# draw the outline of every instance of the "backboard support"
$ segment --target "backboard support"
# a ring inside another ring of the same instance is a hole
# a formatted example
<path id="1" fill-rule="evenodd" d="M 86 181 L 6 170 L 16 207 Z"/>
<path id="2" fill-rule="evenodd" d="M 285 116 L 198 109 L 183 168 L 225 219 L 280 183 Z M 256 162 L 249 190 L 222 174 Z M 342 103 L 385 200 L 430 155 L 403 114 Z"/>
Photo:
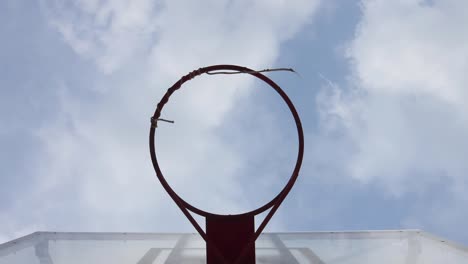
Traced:
<path id="1" fill-rule="evenodd" d="M 244 215 L 240 216 L 231 216 L 209 217 L 206 220 L 206 231 L 208 239 L 213 243 L 207 243 L 207 263 L 221 263 L 225 262 L 232 263 L 236 261 L 238 257 L 242 255 L 241 263 L 248 264 L 255 264 L 255 243 L 250 243 L 250 239 L 254 236 L 254 217 L 250 215 Z M 221 251 L 224 258 L 224 260 L 220 258 L 216 251 Z"/>

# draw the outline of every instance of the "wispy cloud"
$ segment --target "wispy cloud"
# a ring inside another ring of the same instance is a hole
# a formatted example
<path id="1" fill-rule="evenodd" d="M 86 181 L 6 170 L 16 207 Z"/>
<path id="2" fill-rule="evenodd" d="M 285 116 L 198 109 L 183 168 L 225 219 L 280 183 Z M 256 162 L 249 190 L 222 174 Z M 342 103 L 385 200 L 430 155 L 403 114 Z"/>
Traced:
<path id="1" fill-rule="evenodd" d="M 413 225 L 434 227 L 448 233 L 456 233 L 451 226 L 461 216 L 450 212 L 461 212 L 468 197 L 466 191 L 468 185 L 466 157 L 468 153 L 468 111 L 465 103 L 468 98 L 467 88 L 468 50 L 465 44 L 468 39 L 466 28 L 468 5 L 462 1 L 433 1 L 430 5 L 422 1 L 362 1 L 362 18 L 357 28 L 355 38 L 349 43 L 346 55 L 349 60 L 352 72 L 346 90 L 331 86 L 319 99 L 324 118 L 322 123 L 328 127 L 332 121 L 335 133 L 340 133 L 349 155 L 339 161 L 344 165 L 345 173 L 362 182 L 378 184 L 397 198 L 410 192 L 426 199 L 414 208 L 414 214 L 408 217 Z M 440 206 L 441 203 L 460 206 L 457 208 Z M 433 220 L 442 218 L 446 220 Z"/>

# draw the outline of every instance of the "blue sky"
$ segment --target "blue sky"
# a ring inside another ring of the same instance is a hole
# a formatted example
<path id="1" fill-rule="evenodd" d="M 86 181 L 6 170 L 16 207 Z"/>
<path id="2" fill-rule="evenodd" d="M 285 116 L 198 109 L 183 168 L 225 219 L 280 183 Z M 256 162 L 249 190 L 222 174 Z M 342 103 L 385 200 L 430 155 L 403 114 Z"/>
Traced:
<path id="1" fill-rule="evenodd" d="M 399 1 L 205 1 L 203 5 L 185 1 L 96 1 L 12 1 L 0 2 L 0 145 L 0 223 L 0 242 L 36 231 L 93 231 L 192 232 L 192 228 L 160 186 L 152 169 L 147 144 L 150 117 L 163 93 L 181 76 L 197 68 L 214 64 L 236 64 L 254 68 L 293 67 L 301 76 L 280 72 L 267 74 L 285 90 L 295 104 L 304 124 L 306 147 L 303 168 L 298 182 L 268 227 L 268 231 L 306 231 L 419 228 L 468 245 L 468 233 L 464 231 L 467 203 L 468 109 L 465 103 L 467 98 L 468 36 L 466 29 L 468 5 L 465 1 L 446 0 L 422 1 L 413 0 Z M 281 188 L 293 167 L 296 140 L 291 118 L 279 98 L 263 84 L 246 76 L 204 76 L 194 79 L 171 99 L 162 116 L 177 121 L 174 125 L 162 124 L 158 136 L 161 164 L 171 185 L 187 199 L 203 208 L 217 212 L 238 212 L 253 208 L 268 200 Z"/>

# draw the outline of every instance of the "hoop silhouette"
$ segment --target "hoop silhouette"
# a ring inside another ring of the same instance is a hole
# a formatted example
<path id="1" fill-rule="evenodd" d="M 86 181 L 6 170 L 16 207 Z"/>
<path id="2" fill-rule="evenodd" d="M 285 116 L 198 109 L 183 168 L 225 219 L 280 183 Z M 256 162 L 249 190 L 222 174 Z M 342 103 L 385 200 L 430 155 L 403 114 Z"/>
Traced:
<path id="1" fill-rule="evenodd" d="M 234 65 L 213 65 L 193 71 L 179 79 L 173 86 L 169 88 L 158 104 L 151 120 L 151 126 L 149 136 L 149 141 L 151 158 L 154 169 L 159 180 L 163 187 L 206 242 L 207 244 L 207 263 L 255 263 L 255 241 L 263 230 L 292 188 L 295 183 L 299 173 L 302 163 L 304 148 L 304 138 L 301 121 L 297 112 L 293 104 L 286 94 L 277 84 L 267 77 L 259 72 L 245 67 Z M 192 205 L 179 196 L 171 187 L 166 180 L 159 165 L 156 153 L 155 131 L 157 127 L 158 121 L 168 121 L 160 118 L 162 110 L 169 100 L 172 94 L 177 90 L 186 82 L 202 74 L 213 74 L 222 70 L 249 74 L 265 82 L 279 94 L 288 107 L 294 119 L 297 131 L 299 145 L 298 150 L 296 164 L 290 178 L 284 187 L 272 200 L 261 206 L 253 210 L 238 214 L 230 215 L 216 214 L 202 210 Z M 254 217 L 264 212 L 269 209 L 271 209 L 256 231 L 254 229 Z M 206 218 L 206 226 L 207 232 L 204 231 L 189 212 L 190 211 Z"/>

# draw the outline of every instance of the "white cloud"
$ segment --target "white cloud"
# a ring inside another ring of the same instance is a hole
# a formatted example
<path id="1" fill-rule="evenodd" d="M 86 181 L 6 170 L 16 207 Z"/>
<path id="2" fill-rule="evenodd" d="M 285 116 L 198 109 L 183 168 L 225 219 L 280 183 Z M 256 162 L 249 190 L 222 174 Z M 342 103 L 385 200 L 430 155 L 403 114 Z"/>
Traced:
<path id="1" fill-rule="evenodd" d="M 83 1 L 45 1 L 40 4 L 45 17 L 77 54 L 95 64 L 100 74 L 89 88 L 80 87 L 95 96 L 90 100 L 77 96 L 75 85 L 61 84 L 61 110 L 57 119 L 44 126 L 37 134 L 43 142 L 42 156 L 38 157 L 37 177 L 41 179 L 35 193 L 31 194 L 21 204 L 35 209 L 14 207 L 8 214 L 13 217 L 23 210 L 32 210 L 38 214 L 26 222 L 39 222 L 48 229 L 85 230 L 157 230 L 171 231 L 188 224 L 159 186 L 150 163 L 147 142 L 149 119 L 158 100 L 169 86 L 184 74 L 199 67 L 217 63 L 239 64 L 254 68 L 273 67 L 281 43 L 293 37 L 310 19 L 317 7 L 318 1 L 209 1 L 201 5 L 194 1 L 168 1 L 155 3 L 147 0 L 131 1 Z M 228 209 L 241 210 L 250 206 L 250 199 L 237 191 L 242 189 L 241 180 L 236 173 L 250 164 L 241 151 L 222 139 L 218 132 L 233 126 L 226 118 L 233 117 L 233 110 L 244 112 L 234 107 L 241 105 L 241 99 L 251 103 L 252 99 L 246 98 L 255 82 L 245 76 L 200 77 L 193 80 L 173 97 L 163 113 L 163 117 L 177 120 L 175 125 L 161 124 L 161 143 L 159 147 L 163 168 L 171 178 L 170 183 L 190 197 L 220 211 Z M 254 135 L 265 135 L 265 140 L 276 137 L 274 132 L 264 130 L 278 126 L 274 115 L 258 121 L 272 126 L 251 128 Z M 203 188 L 198 179 L 210 184 Z M 270 145 L 258 151 L 271 151 Z M 248 110 L 255 106 L 243 104 Z"/>
<path id="2" fill-rule="evenodd" d="M 432 1 L 428 3 L 424 1 L 363 1 L 362 6 L 363 17 L 357 28 L 355 38 L 351 41 L 346 55 L 350 62 L 352 72 L 349 89 L 341 90 L 335 87 L 330 87 L 331 92 L 318 99 L 324 116 L 324 124 L 331 125 L 343 133 L 351 154 L 343 160 L 346 168 L 345 173 L 364 182 L 376 182 L 384 186 L 391 194 L 400 195 L 410 192 L 428 192 L 431 185 L 441 181 L 445 182 L 457 201 L 466 201 L 467 176 L 468 166 L 465 159 L 468 155 L 468 109 L 465 103 L 468 99 L 467 80 L 468 64 L 468 31 L 466 30 L 468 5 L 466 1 Z M 445 221 L 445 229 L 450 229 L 449 221 Z M 439 211 L 440 214 L 453 215 L 448 212 Z M 426 208 L 433 206 L 426 203 Z"/>
<path id="3" fill-rule="evenodd" d="M 464 44 L 468 38 L 464 25 L 467 5 L 460 1 L 437 1 L 432 5 L 425 5 L 423 1 L 393 1 L 393 3 L 387 3 L 380 1 L 365 2 L 363 9 L 364 15 L 356 33 L 356 38 L 352 43 L 348 54 L 355 64 L 356 73 L 366 88 L 372 91 L 392 93 L 406 95 L 416 94 L 429 95 L 448 102 L 462 104 L 467 94 L 462 84 L 467 82 L 466 73 L 468 50 Z"/>
<path id="4" fill-rule="evenodd" d="M 158 24 L 155 14 L 158 5 L 153 1 L 144 0 L 128 1 L 123 0 L 109 1 L 81 0 L 83 1 L 42 1 L 41 4 L 42 9 L 53 26 L 61 33 L 64 39 L 73 49 L 77 53 L 91 59 L 95 60 L 97 65 L 104 73 L 111 73 L 127 63 L 132 57 L 141 52 L 151 44 L 151 40 L 156 31 Z"/>

